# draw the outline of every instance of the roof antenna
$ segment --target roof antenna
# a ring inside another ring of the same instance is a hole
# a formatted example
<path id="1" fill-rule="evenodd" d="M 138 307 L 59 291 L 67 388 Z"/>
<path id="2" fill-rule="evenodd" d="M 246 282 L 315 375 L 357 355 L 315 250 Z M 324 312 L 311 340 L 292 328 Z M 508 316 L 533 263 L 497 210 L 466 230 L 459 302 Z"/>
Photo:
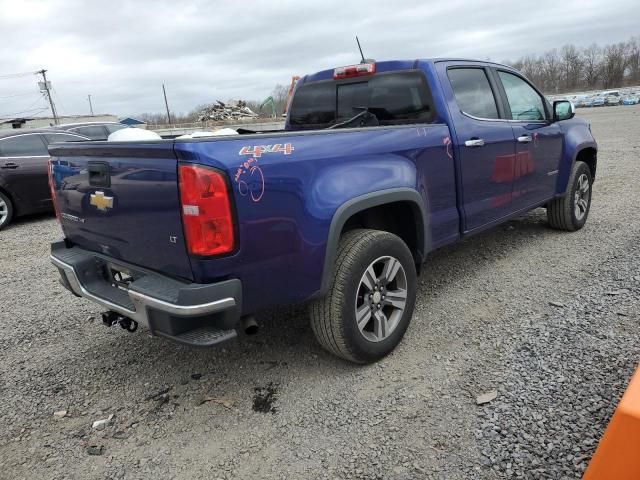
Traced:
<path id="1" fill-rule="evenodd" d="M 362 64 L 366 63 L 360 43 L 357 35 L 355 36 L 357 43 L 361 56 L 362 59 L 360 63 Z"/>

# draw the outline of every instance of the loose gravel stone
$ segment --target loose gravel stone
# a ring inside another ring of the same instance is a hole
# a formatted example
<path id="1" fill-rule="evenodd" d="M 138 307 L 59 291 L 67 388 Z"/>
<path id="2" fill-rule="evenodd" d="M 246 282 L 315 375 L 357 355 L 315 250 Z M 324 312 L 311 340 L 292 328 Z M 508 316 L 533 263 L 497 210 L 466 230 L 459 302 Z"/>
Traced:
<path id="1" fill-rule="evenodd" d="M 49 243 L 61 237 L 59 226 L 50 215 L 21 219 L 0 234 L 0 325 L 0 464 L 5 478 L 100 479 L 184 478 L 263 479 L 485 479 L 508 478 L 573 479 L 581 476 L 639 358 L 640 236 L 640 161 L 640 106 L 579 110 L 589 121 L 601 148 L 591 213 L 585 229 L 569 234 L 548 229 L 543 209 L 429 255 L 420 279 L 414 319 L 403 341 L 393 354 L 372 366 L 350 365 L 325 353 L 315 344 L 304 307 L 261 313 L 259 333 L 213 350 L 190 349 L 147 335 L 143 328 L 134 334 L 101 325 L 98 306 L 72 296 L 60 286 L 48 256 Z M 496 389 L 498 395 L 487 404 L 476 406 L 476 396 Z M 92 430 L 92 421 L 114 415 L 108 428 Z M 52 414 L 63 409 L 69 411 L 62 420 Z"/>

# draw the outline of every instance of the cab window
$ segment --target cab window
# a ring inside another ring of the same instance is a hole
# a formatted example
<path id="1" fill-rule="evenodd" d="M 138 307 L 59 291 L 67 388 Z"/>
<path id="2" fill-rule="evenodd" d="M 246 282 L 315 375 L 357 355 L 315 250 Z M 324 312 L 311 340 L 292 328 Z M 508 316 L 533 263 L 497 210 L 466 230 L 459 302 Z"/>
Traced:
<path id="1" fill-rule="evenodd" d="M 504 71 L 497 71 L 506 94 L 510 111 L 513 120 L 546 120 L 544 104 L 541 96 L 524 80 L 518 76 Z"/>
<path id="2" fill-rule="evenodd" d="M 484 68 L 450 68 L 447 72 L 448 77 L 453 89 L 456 101 L 461 111 L 471 116 L 483 119 L 498 119 L 499 115 L 495 98 Z"/>

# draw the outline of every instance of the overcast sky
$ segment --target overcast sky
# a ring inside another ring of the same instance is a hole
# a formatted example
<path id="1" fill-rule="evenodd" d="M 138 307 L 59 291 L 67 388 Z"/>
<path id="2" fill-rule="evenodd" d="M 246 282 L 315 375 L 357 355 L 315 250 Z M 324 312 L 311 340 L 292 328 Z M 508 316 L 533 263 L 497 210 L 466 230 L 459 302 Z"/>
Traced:
<path id="1" fill-rule="evenodd" d="M 345 0 L 253 2 L 249 0 L 231 2 L 138 0 L 104 0 L 100 1 L 48 0 L 36 1 L 0 0 L 0 117 L 35 114 L 47 105 L 38 92 L 35 76 L 7 79 L 2 76 L 46 68 L 54 89 L 54 99 L 61 114 L 89 113 L 87 95 L 91 93 L 95 112 L 124 116 L 144 112 L 160 112 L 164 109 L 161 86 L 164 81 L 172 111 L 185 112 L 202 103 L 233 98 L 263 100 L 277 83 L 288 84 L 290 77 L 359 61 L 354 35 L 358 33 L 366 56 L 380 60 L 444 56 L 468 57 L 501 61 L 573 43 L 579 46 L 620 42 L 640 33 L 638 0 L 547 1 L 525 2 L 390 0 L 349 1 Z"/>

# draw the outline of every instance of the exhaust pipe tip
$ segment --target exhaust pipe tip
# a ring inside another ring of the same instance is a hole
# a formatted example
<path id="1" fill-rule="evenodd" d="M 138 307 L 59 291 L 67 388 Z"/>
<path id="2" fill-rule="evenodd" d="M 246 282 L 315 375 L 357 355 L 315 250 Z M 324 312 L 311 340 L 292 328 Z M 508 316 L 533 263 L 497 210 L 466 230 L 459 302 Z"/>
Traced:
<path id="1" fill-rule="evenodd" d="M 259 328 L 258 324 L 254 316 L 246 316 L 241 319 L 241 325 L 242 329 L 246 335 L 254 335 L 258 332 Z"/>

